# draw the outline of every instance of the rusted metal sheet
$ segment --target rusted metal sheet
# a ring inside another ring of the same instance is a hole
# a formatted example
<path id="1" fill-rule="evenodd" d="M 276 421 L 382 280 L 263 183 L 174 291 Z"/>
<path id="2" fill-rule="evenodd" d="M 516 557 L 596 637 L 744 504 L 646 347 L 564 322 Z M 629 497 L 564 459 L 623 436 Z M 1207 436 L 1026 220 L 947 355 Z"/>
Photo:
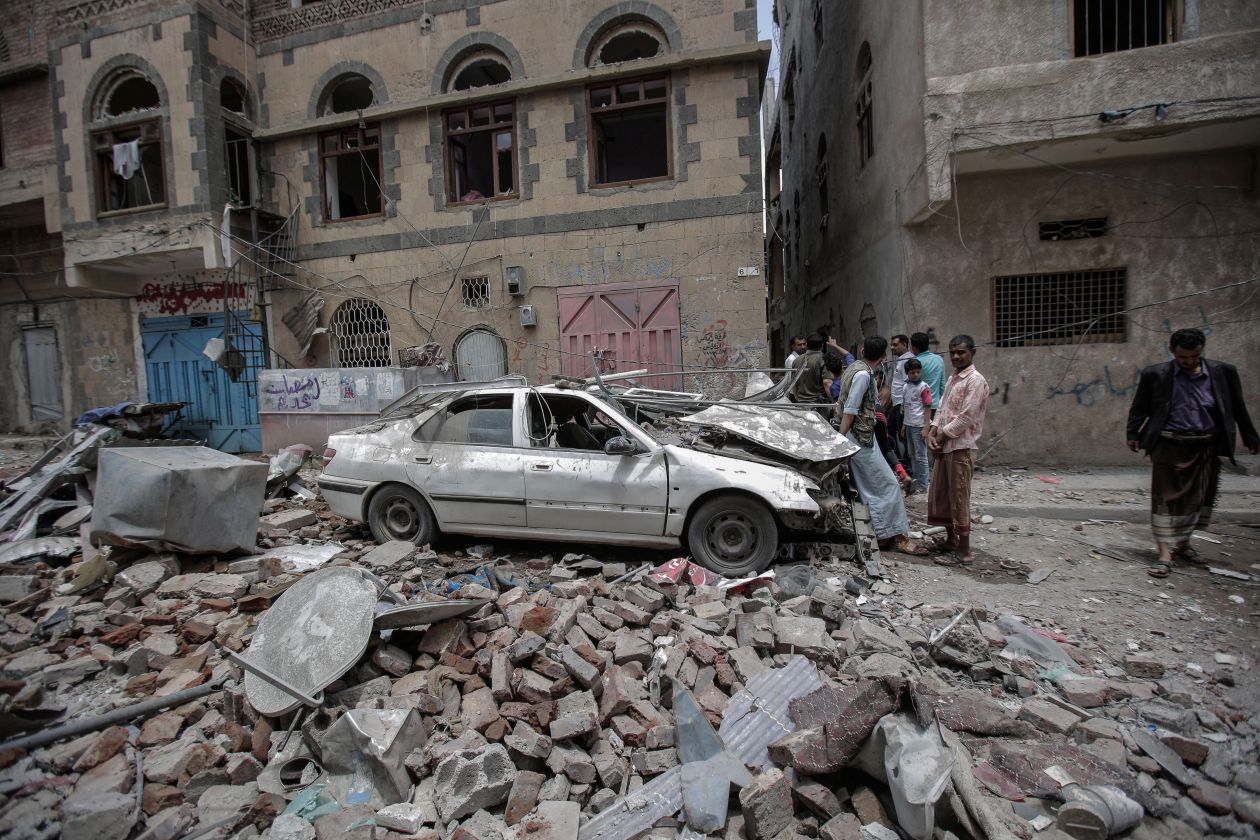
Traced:
<path id="1" fill-rule="evenodd" d="M 858 452 L 858 447 L 841 435 L 816 412 L 776 408 L 766 405 L 752 405 L 740 403 L 729 403 L 710 407 L 701 412 L 680 418 L 680 422 L 720 428 L 730 433 L 791 457 L 811 461 L 826 461 L 850 458 Z"/>

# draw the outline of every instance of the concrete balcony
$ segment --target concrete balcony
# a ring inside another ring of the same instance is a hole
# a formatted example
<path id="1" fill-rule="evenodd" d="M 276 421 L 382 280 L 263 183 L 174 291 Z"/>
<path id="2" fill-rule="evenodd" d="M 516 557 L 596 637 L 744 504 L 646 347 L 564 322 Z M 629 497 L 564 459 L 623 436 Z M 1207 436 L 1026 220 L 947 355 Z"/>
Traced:
<path id="1" fill-rule="evenodd" d="M 928 79 L 923 104 L 926 161 L 908 191 L 907 221 L 922 217 L 929 209 L 952 199 L 952 179 L 960 175 L 1054 165 L 1086 166 L 1121 159 L 1260 145 L 1260 30 L 1250 30 L 1089 57 L 983 69 L 960 75 Z M 1099 113 L 1132 110 L 1126 117 L 1109 121 L 1100 120 Z"/>
<path id="2" fill-rule="evenodd" d="M 225 268 L 216 221 L 210 218 L 184 217 L 161 222 L 147 222 L 134 228 L 111 229 L 99 239 L 86 237 L 64 240 L 66 282 L 69 287 L 87 288 L 133 296 L 155 278 Z"/>

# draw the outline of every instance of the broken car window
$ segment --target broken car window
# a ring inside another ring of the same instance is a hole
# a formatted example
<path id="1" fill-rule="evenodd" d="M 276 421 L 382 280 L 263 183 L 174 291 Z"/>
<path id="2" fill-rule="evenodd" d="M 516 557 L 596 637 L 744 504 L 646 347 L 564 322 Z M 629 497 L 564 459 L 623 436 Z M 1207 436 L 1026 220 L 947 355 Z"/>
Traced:
<path id="1" fill-rule="evenodd" d="M 417 429 L 413 437 L 416 441 L 448 443 L 511 446 L 513 442 L 512 431 L 512 394 L 502 395 L 479 395 L 460 400 L 438 412 Z"/>

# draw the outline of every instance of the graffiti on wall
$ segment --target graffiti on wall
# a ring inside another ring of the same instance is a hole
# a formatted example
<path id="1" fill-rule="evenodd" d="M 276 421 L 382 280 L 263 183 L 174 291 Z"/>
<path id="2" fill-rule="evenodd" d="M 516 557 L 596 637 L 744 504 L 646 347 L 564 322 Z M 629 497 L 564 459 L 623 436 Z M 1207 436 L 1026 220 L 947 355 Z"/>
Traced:
<path id="1" fill-rule="evenodd" d="M 93 374 L 99 374 L 91 379 L 89 401 L 103 404 L 136 398 L 137 379 L 134 364 L 117 352 L 111 338 L 98 331 L 96 335 L 86 334 L 79 339 L 82 364 Z"/>
<path id="2" fill-rule="evenodd" d="M 1100 376 L 1088 381 L 1080 380 L 1069 387 L 1051 385 L 1047 387 L 1047 400 L 1070 395 L 1075 399 L 1076 405 L 1091 408 L 1107 397 L 1125 398 L 1137 387 L 1138 373 L 1134 372 L 1131 381 L 1126 384 L 1118 382 L 1109 365 L 1104 365 Z"/>
<path id="3" fill-rule="evenodd" d="M 286 375 L 278 382 L 267 382 L 263 390 L 270 399 L 265 400 L 269 403 L 274 400 L 276 410 L 306 410 L 319 407 L 321 388 L 319 378 L 315 376 L 299 376 L 291 378 Z"/>
<path id="4" fill-rule="evenodd" d="M 142 317 L 158 317 L 217 313 L 223 311 L 223 300 L 224 284 L 183 276 L 170 281 L 146 283 L 137 301 Z M 229 303 L 234 311 L 250 309 L 254 303 L 252 290 L 248 284 L 241 282 L 228 283 Z"/>
<path id="5" fill-rule="evenodd" d="M 510 360 L 510 371 L 523 373 L 530 382 L 546 382 L 552 370 L 551 351 L 547 347 L 530 344 L 525 337 L 520 337 L 515 340 L 512 354 Z"/>

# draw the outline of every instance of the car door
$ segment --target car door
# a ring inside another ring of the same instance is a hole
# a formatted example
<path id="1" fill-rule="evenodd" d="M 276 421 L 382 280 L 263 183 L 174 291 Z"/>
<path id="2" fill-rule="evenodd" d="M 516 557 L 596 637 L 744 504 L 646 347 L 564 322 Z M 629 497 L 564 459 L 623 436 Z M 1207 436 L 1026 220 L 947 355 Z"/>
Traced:
<path id="1" fill-rule="evenodd" d="M 632 455 L 609 455 L 601 450 L 564 448 L 555 444 L 554 437 L 541 446 L 537 439 L 525 455 L 525 492 L 529 528 L 659 536 L 663 535 L 668 497 L 668 477 L 664 449 L 625 428 L 616 420 L 622 434 L 639 444 L 641 451 Z M 527 410 L 537 411 L 538 396 L 532 394 L 527 401 Z M 586 407 L 603 408 L 574 394 L 564 399 L 582 399 Z"/>
<path id="2" fill-rule="evenodd" d="M 512 392 L 477 392 L 454 400 L 421 423 L 413 434 L 405 460 L 408 479 L 419 487 L 431 504 L 441 526 L 465 524 L 483 525 L 526 526 L 524 471 L 525 450 L 516 445 L 519 439 L 515 424 L 517 395 Z"/>

